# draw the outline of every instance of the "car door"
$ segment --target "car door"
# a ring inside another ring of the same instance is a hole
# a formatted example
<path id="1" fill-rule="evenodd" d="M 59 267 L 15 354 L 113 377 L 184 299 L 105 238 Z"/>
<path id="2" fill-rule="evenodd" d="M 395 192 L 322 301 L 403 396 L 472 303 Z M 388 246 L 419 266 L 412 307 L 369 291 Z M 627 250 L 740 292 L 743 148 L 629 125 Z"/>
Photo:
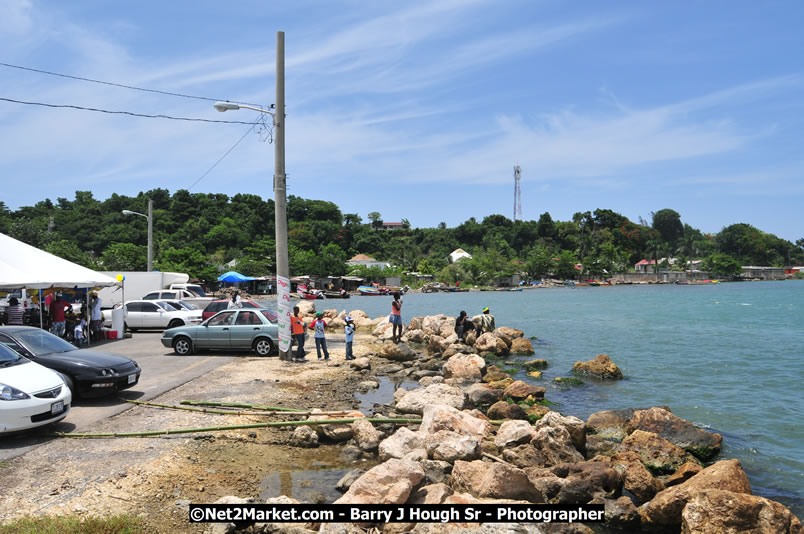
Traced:
<path id="1" fill-rule="evenodd" d="M 142 302 L 141 305 L 142 310 L 141 314 L 142 320 L 142 324 L 141 328 L 160 328 L 165 326 L 164 310 L 154 302 Z"/>
<path id="2" fill-rule="evenodd" d="M 230 334 L 230 343 L 232 348 L 241 349 L 251 349 L 254 338 L 261 330 L 263 323 L 256 311 L 246 310 L 240 309 L 238 313 Z"/>
<path id="3" fill-rule="evenodd" d="M 207 321 L 206 326 L 199 328 L 199 332 L 197 336 L 196 346 L 200 348 L 226 349 L 230 348 L 230 333 L 234 322 L 236 311 L 232 310 L 230 311 L 224 311 L 216 315 Z"/>
<path id="4" fill-rule="evenodd" d="M 143 328 L 143 315 L 142 308 L 144 303 L 140 302 L 128 302 L 126 306 L 125 322 L 129 328 Z"/>

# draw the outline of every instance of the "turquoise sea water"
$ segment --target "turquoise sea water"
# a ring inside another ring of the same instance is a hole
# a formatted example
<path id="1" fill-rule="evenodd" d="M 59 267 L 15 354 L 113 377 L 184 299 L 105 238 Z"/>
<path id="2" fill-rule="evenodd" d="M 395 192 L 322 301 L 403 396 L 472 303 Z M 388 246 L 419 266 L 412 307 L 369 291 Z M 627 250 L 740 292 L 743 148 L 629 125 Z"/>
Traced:
<path id="1" fill-rule="evenodd" d="M 535 357 L 547 358 L 549 367 L 537 382 L 524 375 L 518 377 L 547 387 L 546 398 L 559 403 L 557 411 L 585 419 L 593 412 L 608 409 L 668 405 L 674 414 L 725 436 L 720 458 L 738 458 L 748 474 L 754 493 L 782 502 L 801 518 L 804 513 L 804 280 L 688 286 L 662 285 L 540 289 L 517 292 L 489 292 L 410 294 L 404 297 L 403 318 L 406 324 L 411 317 L 442 313 L 453 316 L 465 309 L 471 317 L 488 305 L 498 325 L 522 329 L 527 337 L 534 336 Z M 574 361 L 590 359 L 605 352 L 622 370 L 626 379 L 614 382 L 588 380 L 579 388 L 554 387 L 552 378 L 569 375 Z M 391 297 L 357 297 L 344 301 L 327 301 L 324 308 L 361 309 L 373 317 L 389 313 Z"/>

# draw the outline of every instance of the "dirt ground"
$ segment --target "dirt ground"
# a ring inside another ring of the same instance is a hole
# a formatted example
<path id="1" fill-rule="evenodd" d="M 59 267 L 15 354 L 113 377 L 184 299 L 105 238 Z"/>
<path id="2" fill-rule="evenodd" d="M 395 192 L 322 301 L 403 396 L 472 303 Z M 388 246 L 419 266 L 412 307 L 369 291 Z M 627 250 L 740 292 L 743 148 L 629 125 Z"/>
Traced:
<path id="1" fill-rule="evenodd" d="M 226 495 L 263 499 L 285 494 L 307 502 L 330 502 L 335 499 L 334 484 L 348 468 L 372 466 L 371 460 L 344 458 L 342 446 L 324 445 L 311 450 L 285 445 L 293 428 L 259 428 L 199 434 L 188 434 L 141 438 L 87 439 L 56 438 L 26 454 L 0 463 L 0 476 L 5 484 L 0 501 L 0 521 L 29 514 L 132 514 L 143 517 L 152 533 L 202 533 L 209 525 L 188 523 L 187 516 L 189 503 L 211 503 Z M 331 344 L 332 362 L 316 362 L 315 349 L 308 344 L 308 363 L 281 362 L 278 358 L 243 357 L 165 394 L 151 402 L 174 405 L 185 399 L 235 402 L 308 409 L 317 408 L 328 410 L 349 409 L 359 406 L 354 396 L 355 385 L 374 373 L 349 369 L 344 360 L 343 342 Z M 293 419 L 247 415 L 218 415 L 137 406 L 95 425 L 89 432 L 124 432 L 233 425 Z M 355 356 L 371 353 L 373 337 L 364 334 L 355 338 Z"/>

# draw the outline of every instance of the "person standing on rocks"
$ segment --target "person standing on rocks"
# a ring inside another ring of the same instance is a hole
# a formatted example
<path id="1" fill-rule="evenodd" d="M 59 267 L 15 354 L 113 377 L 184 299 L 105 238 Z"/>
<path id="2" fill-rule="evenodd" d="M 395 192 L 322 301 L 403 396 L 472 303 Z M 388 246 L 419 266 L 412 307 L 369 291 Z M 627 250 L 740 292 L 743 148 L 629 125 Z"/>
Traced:
<path id="1" fill-rule="evenodd" d="M 393 293 L 392 310 L 388 321 L 393 325 L 392 340 L 395 343 L 400 343 L 402 334 L 402 317 L 401 319 L 402 299 L 399 291 Z"/>
<path id="2" fill-rule="evenodd" d="M 326 344 L 325 329 L 328 324 L 324 321 L 322 312 L 316 312 L 316 320 L 308 327 L 314 330 L 314 336 L 318 360 L 322 360 L 322 349 L 324 356 L 323 360 L 330 360 Z"/>
<path id="3" fill-rule="evenodd" d="M 482 332 L 492 332 L 496 329 L 495 321 L 495 317 L 491 314 L 488 307 L 484 307 L 482 311 L 483 315 L 481 315 L 480 322 L 480 328 Z"/>
<path id="4" fill-rule="evenodd" d="M 346 358 L 346 360 L 355 360 L 352 349 L 353 338 L 355 330 L 355 325 L 350 315 L 345 317 L 346 324 L 345 327 Z"/>
<path id="5" fill-rule="evenodd" d="M 305 324 L 303 319 L 300 314 L 300 310 L 298 306 L 295 306 L 293 310 L 294 314 L 291 318 L 291 331 L 293 338 L 295 338 L 297 344 L 297 348 L 295 356 L 295 361 L 304 361 L 305 359 L 304 345 L 305 337 Z"/>

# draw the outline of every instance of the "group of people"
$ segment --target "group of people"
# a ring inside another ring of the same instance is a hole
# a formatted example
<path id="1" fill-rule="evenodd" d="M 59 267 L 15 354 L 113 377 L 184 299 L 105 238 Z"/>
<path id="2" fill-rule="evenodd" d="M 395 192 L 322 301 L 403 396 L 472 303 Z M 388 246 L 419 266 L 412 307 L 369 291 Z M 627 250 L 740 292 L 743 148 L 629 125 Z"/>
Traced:
<path id="1" fill-rule="evenodd" d="M 75 315 L 72 311 L 72 304 L 64 299 L 63 295 L 59 293 L 49 297 L 46 302 L 50 323 L 50 332 L 62 338 L 71 337 L 74 342 L 79 345 L 87 340 L 87 335 L 92 341 L 97 339 L 102 326 L 101 300 L 94 291 L 90 298 L 89 310 L 87 310 L 86 304 L 82 305 L 80 314 Z M 24 325 L 24 309 L 17 297 L 10 297 L 7 309 L 7 324 L 12 325 Z M 68 316 L 71 320 L 71 330 L 67 336 Z"/>
<path id="2" fill-rule="evenodd" d="M 317 356 L 318 360 L 329 361 L 331 359 L 327 348 L 325 330 L 327 326 L 323 312 L 317 312 L 314 321 L 308 325 L 301 315 L 300 308 L 295 306 L 291 319 L 291 335 L 296 344 L 296 352 L 292 356 L 292 360 L 298 362 L 306 361 L 304 347 L 308 329 L 313 330 Z M 484 307 L 478 325 L 469 317 L 465 311 L 461 311 L 455 322 L 454 329 L 460 340 L 465 342 L 468 334 L 473 331 L 478 336 L 485 332 L 492 332 L 496 329 L 495 319 L 488 307 Z M 401 343 L 403 327 L 401 312 L 403 300 L 400 292 L 394 292 L 391 307 L 391 312 L 388 319 L 392 327 L 392 343 Z M 352 317 L 346 315 L 344 329 L 346 348 L 346 360 L 354 360 L 353 347 L 353 340 L 356 327 Z"/>

